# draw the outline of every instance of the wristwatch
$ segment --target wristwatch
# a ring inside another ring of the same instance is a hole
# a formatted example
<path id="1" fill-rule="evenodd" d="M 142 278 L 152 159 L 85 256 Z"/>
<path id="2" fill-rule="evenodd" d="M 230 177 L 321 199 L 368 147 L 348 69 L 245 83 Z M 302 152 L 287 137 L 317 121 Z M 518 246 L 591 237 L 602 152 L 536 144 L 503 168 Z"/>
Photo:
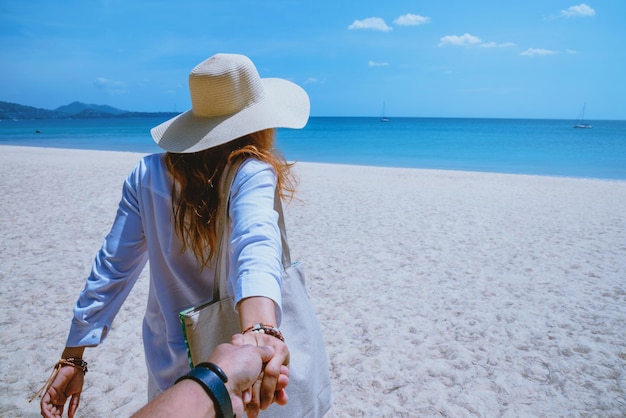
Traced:
<path id="1" fill-rule="evenodd" d="M 220 367 L 212 363 L 201 363 L 194 368 L 187 374 L 177 379 L 175 383 L 188 379 L 192 380 L 201 385 L 214 404 L 216 415 L 219 418 L 234 418 L 231 400 L 225 384 L 228 379 Z"/>

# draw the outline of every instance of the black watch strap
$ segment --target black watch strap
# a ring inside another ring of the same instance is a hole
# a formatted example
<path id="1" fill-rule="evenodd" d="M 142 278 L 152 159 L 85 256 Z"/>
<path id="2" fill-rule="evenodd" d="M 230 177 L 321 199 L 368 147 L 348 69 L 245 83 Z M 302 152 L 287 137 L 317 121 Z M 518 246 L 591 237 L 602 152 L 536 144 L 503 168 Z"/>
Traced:
<path id="1" fill-rule="evenodd" d="M 202 367 L 210 369 L 218 375 L 224 383 L 227 383 L 228 379 L 225 373 L 224 372 L 220 367 L 213 363 L 208 362 L 204 362 L 196 365 L 195 367 Z"/>
<path id="2" fill-rule="evenodd" d="M 216 415 L 219 418 L 234 418 L 230 396 L 224 382 L 219 375 L 207 367 L 196 367 L 187 374 L 177 379 L 176 383 L 185 379 L 190 379 L 200 384 L 208 395 L 212 400 L 214 404 Z"/>

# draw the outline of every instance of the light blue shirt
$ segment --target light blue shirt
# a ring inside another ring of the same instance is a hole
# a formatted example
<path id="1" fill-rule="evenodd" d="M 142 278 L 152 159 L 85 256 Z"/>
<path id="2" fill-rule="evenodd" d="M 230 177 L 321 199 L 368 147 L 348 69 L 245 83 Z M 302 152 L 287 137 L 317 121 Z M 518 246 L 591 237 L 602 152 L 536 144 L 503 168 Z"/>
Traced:
<path id="1" fill-rule="evenodd" d="M 172 179 L 164 163 L 163 154 L 154 154 L 145 157 L 137 164 L 123 185 L 122 196 L 114 223 L 94 261 L 91 273 L 74 309 L 74 316 L 67 342 L 68 347 L 99 345 L 104 340 L 114 318 L 149 259 L 150 283 L 146 312 L 143 323 L 143 340 L 151 383 L 161 391 L 172 385 L 177 378 L 188 371 L 188 361 L 179 312 L 210 299 L 212 294 L 214 274 L 212 264 L 203 270 L 191 251 L 181 252 L 181 242 L 174 230 L 171 196 Z M 277 213 L 273 210 L 277 175 L 270 165 L 255 159 L 248 159 L 240 167 L 231 186 L 229 207 L 230 229 L 228 272 L 228 287 L 235 304 L 246 297 L 259 296 L 267 297 L 275 301 L 277 321 L 281 319 L 282 252 Z"/>

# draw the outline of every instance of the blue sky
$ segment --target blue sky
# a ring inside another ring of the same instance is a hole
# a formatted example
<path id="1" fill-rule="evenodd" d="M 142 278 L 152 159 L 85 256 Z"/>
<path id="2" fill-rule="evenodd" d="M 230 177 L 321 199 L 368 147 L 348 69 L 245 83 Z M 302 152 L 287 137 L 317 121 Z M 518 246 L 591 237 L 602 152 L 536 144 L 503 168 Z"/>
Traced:
<path id="1" fill-rule="evenodd" d="M 243 53 L 254 61 L 262 77 L 284 77 L 301 85 L 310 93 L 313 116 L 379 116 L 384 102 L 389 116 L 459 117 L 574 118 L 586 102 L 588 119 L 626 119 L 626 0 L 555 1 L 551 0 L 528 0 L 523 2 L 442 0 L 438 1 L 322 0 L 315 1 L 273 0 L 149 0 L 0 0 L 0 100 L 51 109 L 76 101 L 109 105 L 133 111 L 184 111 L 191 105 L 187 88 L 187 74 L 197 63 L 218 52 Z"/>

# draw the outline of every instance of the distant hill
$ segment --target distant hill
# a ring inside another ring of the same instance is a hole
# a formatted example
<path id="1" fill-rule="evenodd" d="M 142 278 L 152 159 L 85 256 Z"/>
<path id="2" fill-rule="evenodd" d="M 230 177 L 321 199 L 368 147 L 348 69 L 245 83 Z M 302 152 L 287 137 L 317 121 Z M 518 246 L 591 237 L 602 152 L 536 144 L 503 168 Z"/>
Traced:
<path id="1" fill-rule="evenodd" d="M 54 110 L 43 109 L 7 102 L 0 101 L 0 120 L 5 119 L 83 119 L 110 118 L 128 118 L 151 117 L 172 117 L 177 115 L 177 112 L 133 112 L 119 109 L 105 105 L 101 105 L 87 104 L 79 102 L 74 102 L 64 106 L 61 106 Z"/>
<path id="2" fill-rule="evenodd" d="M 118 109 L 107 105 L 103 105 L 87 104 L 75 101 L 67 105 L 58 107 L 55 111 L 72 115 L 80 114 L 82 112 L 86 110 L 92 110 L 99 113 L 106 113 L 116 115 L 118 115 L 131 112 L 123 110 Z"/>

